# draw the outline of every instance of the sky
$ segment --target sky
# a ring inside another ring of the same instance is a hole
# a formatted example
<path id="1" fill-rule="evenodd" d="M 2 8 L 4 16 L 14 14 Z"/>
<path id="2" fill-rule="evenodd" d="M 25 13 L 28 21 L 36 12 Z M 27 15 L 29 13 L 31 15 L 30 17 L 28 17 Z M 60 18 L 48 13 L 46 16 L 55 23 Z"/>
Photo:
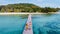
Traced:
<path id="1" fill-rule="evenodd" d="M 56 7 L 60 8 L 60 0 L 0 0 L 0 5 L 5 5 L 10 4 L 21 3 L 31 3 L 41 7 L 52 7 L 56 8 Z"/>

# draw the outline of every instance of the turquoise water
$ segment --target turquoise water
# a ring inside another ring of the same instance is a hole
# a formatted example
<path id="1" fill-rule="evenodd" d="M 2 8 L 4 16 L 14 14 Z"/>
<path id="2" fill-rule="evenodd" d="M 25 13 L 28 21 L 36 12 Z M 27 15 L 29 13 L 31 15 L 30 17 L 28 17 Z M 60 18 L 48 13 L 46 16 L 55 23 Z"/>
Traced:
<path id="1" fill-rule="evenodd" d="M 41 14 L 39 15 L 32 15 L 32 19 L 33 29 L 33 33 L 36 34 L 60 34 L 60 14 L 56 14 L 46 15 L 47 14 L 43 15 L 45 14 Z M 9 15 L 11 16 L 5 15 L 0 15 L 0 34 L 22 34 L 24 29 L 25 24 L 27 20 L 27 18 L 22 18 L 21 16 L 17 16 Z"/>

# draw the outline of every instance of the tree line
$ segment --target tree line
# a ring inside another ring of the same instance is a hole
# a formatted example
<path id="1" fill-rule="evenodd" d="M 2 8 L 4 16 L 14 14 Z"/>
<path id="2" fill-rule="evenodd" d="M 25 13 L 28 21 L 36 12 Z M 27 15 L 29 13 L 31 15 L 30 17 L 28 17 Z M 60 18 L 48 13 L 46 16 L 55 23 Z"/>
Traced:
<path id="1" fill-rule="evenodd" d="M 33 4 L 25 3 L 21 3 L 19 4 L 14 4 L 2 5 L 0 7 L 0 12 L 41 12 L 45 13 L 52 12 L 58 12 L 56 11 L 60 10 L 60 8 L 56 8 L 46 7 L 42 8 L 44 7 L 40 7 Z"/>

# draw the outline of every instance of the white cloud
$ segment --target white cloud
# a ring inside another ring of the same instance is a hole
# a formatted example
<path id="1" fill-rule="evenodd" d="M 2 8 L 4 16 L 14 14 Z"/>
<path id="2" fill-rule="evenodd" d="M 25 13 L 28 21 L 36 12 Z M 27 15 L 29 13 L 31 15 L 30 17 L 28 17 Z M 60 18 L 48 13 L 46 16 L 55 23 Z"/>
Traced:
<path id="1" fill-rule="evenodd" d="M 35 0 L 38 1 L 45 1 L 43 0 Z"/>

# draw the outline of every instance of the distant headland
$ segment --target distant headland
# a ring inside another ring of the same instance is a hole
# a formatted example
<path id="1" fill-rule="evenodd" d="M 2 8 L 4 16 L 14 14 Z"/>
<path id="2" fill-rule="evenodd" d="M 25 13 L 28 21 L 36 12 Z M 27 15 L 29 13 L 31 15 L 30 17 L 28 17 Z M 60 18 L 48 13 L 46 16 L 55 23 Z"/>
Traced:
<path id="1" fill-rule="evenodd" d="M 0 6 L 0 12 L 24 12 L 33 13 L 37 12 L 38 13 L 43 13 L 54 12 L 58 12 L 56 11 L 60 10 L 60 8 L 56 8 L 46 7 L 42 8 L 44 7 L 40 7 L 34 4 L 26 3 L 21 3 L 17 4 L 13 4 L 3 5 Z"/>

